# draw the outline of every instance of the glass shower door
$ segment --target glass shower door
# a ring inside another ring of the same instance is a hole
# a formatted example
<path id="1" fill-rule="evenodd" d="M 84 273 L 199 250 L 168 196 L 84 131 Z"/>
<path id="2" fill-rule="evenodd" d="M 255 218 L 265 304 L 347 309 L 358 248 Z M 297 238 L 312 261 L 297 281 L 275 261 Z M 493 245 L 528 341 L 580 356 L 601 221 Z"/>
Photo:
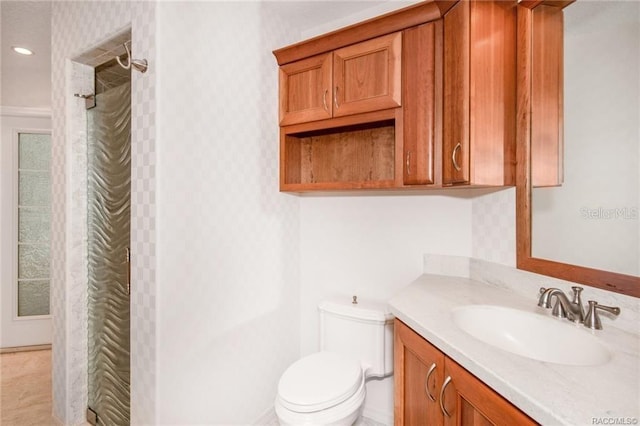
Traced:
<path id="1" fill-rule="evenodd" d="M 129 291 L 130 195 L 131 159 L 130 150 L 130 83 L 126 83 L 96 95 L 96 107 L 87 111 L 88 131 L 88 299 L 88 406 L 87 417 L 90 422 L 107 425 L 130 425 L 130 310 Z"/>

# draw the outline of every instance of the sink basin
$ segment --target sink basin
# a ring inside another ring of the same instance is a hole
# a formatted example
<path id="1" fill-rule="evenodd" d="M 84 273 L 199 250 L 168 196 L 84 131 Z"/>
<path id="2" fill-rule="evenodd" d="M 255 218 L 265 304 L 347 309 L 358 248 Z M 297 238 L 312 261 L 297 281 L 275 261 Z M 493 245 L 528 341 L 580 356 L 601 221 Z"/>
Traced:
<path id="1" fill-rule="evenodd" d="M 596 365 L 606 363 L 611 357 L 609 350 L 603 345 L 589 331 L 566 320 L 560 320 L 534 313 L 500 306 L 482 305 L 470 305 L 453 309 L 453 321 L 459 328 L 478 339 L 496 347 L 515 354 L 536 360 L 554 363 L 579 366 Z"/>

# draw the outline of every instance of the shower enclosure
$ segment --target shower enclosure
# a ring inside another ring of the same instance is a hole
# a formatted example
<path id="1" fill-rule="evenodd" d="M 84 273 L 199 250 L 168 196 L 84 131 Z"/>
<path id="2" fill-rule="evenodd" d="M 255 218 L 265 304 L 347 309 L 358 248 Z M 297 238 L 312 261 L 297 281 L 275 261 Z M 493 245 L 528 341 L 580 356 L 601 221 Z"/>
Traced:
<path id="1" fill-rule="evenodd" d="M 95 107 L 87 111 L 87 152 L 88 158 L 87 189 L 88 253 L 88 400 L 87 419 L 91 424 L 110 425 L 130 425 L 130 266 L 129 262 L 130 228 L 130 193 L 131 171 L 130 138 L 131 102 L 130 70 L 124 71 L 114 62 L 96 68 L 96 84 Z"/>

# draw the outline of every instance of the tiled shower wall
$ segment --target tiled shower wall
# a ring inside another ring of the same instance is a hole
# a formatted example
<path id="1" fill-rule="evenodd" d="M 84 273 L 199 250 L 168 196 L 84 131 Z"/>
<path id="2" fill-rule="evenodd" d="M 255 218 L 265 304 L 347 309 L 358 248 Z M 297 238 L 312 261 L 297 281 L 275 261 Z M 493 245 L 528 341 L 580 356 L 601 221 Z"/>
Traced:
<path id="1" fill-rule="evenodd" d="M 66 424 L 78 424 L 84 420 L 87 394 L 86 363 L 86 227 L 86 161 L 83 100 L 73 97 L 74 93 L 91 93 L 92 68 L 71 62 L 71 59 L 100 44 L 127 27 L 132 27 L 132 50 L 145 57 L 151 64 L 155 64 L 155 4 L 151 2 L 54 2 L 52 6 L 52 106 L 53 128 L 52 169 L 53 200 L 52 205 L 52 260 L 53 374 L 54 416 Z M 153 65 L 145 75 L 135 73 L 132 77 L 132 224 L 131 240 L 133 257 L 132 280 L 137 285 L 132 288 L 131 305 L 132 422 L 137 423 L 155 424 L 156 309 L 155 256 L 155 84 L 156 74 Z"/>

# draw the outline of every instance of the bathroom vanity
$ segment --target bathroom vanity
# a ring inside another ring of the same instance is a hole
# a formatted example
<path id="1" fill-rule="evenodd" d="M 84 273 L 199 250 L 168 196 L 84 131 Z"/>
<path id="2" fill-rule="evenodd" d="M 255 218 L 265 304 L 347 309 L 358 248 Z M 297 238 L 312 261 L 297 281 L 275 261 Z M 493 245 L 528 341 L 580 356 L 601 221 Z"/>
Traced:
<path id="1" fill-rule="evenodd" d="M 586 287 L 583 297 L 621 306 L 622 313 L 615 319 L 602 316 L 603 330 L 591 330 L 580 324 L 552 317 L 551 310 L 538 307 L 540 285 L 558 287 L 570 294 L 569 283 L 474 259 L 446 258 L 444 268 L 439 258 L 426 257 L 424 274 L 390 300 L 390 307 L 396 318 L 395 343 L 395 421 L 398 425 L 427 424 L 595 424 L 620 419 L 629 422 L 640 419 L 640 340 L 637 329 L 638 299 Z M 483 327 L 511 327 L 526 319 L 522 334 L 527 334 L 522 352 L 518 354 L 482 340 L 468 331 L 469 318 L 481 332 Z M 483 317 L 463 318 L 469 313 L 499 312 L 498 321 L 484 323 Z M 537 331 L 538 321 L 547 329 Z"/>
<path id="2" fill-rule="evenodd" d="M 514 406 L 402 322 L 396 319 L 394 352 L 395 366 L 395 422 L 400 425 L 427 424 L 490 424 L 532 425 L 537 424 Z"/>

